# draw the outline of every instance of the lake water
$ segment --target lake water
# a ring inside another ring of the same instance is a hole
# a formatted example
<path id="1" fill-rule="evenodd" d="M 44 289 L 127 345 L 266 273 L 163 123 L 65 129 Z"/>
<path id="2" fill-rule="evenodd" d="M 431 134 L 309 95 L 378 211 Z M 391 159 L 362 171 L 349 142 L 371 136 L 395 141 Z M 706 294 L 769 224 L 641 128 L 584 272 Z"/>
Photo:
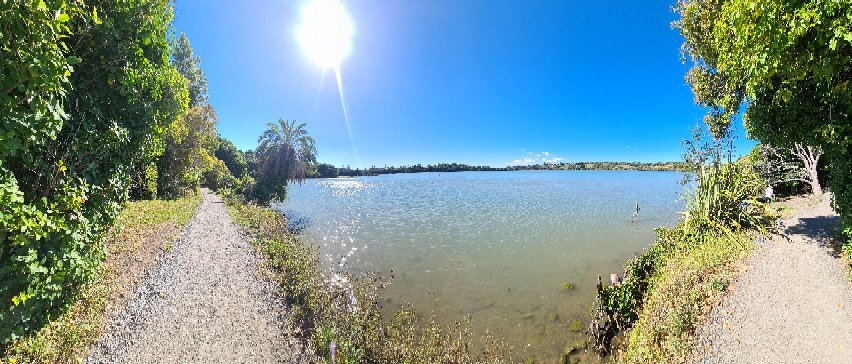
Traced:
<path id="1" fill-rule="evenodd" d="M 471 315 L 476 331 L 488 330 L 509 343 L 520 358 L 534 357 L 551 361 L 556 359 L 567 342 L 585 335 L 571 330 L 573 320 L 588 326 L 597 276 L 621 272 L 624 261 L 654 241 L 654 227 L 675 225 L 683 203 L 679 201 L 681 172 L 603 171 L 514 171 L 399 174 L 340 179 L 316 179 L 292 186 L 283 207 L 292 227 L 301 229 L 304 238 L 318 243 L 329 265 L 344 261 L 347 271 L 394 272 L 395 278 L 386 291 L 384 306 L 389 314 L 410 301 L 421 314 L 435 315 L 439 322 L 450 323 Z M 637 201 L 642 209 L 635 220 L 631 218 Z M 561 288 L 566 281 L 575 287 L 566 291 Z"/>

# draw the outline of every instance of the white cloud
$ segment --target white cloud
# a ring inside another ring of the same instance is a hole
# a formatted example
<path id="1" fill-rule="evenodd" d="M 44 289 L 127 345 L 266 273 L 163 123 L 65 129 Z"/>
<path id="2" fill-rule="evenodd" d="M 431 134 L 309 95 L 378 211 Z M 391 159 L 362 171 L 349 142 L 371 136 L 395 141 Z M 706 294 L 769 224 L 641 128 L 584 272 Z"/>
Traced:
<path id="1" fill-rule="evenodd" d="M 556 156 L 549 152 L 526 152 L 524 156 L 521 157 L 510 162 L 506 162 L 506 165 L 531 165 L 547 163 L 558 163 L 566 160 L 562 157 Z"/>

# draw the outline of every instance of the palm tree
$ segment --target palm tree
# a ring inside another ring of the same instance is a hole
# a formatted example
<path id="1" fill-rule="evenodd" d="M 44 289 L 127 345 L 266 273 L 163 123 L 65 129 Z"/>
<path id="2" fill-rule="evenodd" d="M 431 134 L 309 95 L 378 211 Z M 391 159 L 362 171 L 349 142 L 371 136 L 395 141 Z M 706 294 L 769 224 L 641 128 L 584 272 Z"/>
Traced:
<path id="1" fill-rule="evenodd" d="M 286 187 L 289 181 L 296 181 L 300 182 L 305 179 L 310 166 L 316 163 L 316 151 L 314 138 L 310 136 L 305 128 L 305 123 L 298 124 L 294 121 L 286 121 L 280 118 L 277 123 L 271 122 L 267 124 L 268 128 L 258 140 L 260 144 L 257 150 L 258 164 L 258 188 L 256 192 L 256 198 L 264 202 L 274 199 L 283 199 L 286 195 Z"/>

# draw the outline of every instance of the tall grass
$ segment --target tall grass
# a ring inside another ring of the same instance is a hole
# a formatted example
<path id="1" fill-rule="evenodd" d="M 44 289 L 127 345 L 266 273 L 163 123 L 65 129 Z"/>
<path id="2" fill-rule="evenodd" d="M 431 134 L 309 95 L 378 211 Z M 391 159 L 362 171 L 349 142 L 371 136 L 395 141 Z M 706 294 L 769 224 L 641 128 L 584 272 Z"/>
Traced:
<path id="1" fill-rule="evenodd" d="M 684 220 L 681 228 L 690 238 L 701 240 L 706 238 L 714 239 L 719 233 L 730 237 L 737 232 L 752 228 L 762 228 L 767 222 L 767 210 L 765 205 L 756 200 L 766 183 L 748 165 L 737 163 L 727 163 L 723 165 L 714 165 L 706 170 L 702 169 L 695 178 L 696 183 L 693 189 L 687 195 L 687 202 Z"/>

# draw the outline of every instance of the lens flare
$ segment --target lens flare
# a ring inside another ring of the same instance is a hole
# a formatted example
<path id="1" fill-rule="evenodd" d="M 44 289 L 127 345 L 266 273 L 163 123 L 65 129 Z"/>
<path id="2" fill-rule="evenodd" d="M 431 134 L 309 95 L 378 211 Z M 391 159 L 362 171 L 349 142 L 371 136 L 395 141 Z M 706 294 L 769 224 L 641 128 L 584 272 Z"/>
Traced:
<path id="1" fill-rule="evenodd" d="M 341 103 L 344 115 L 344 118 L 351 145 L 357 161 L 361 165 L 362 165 L 359 153 L 358 152 L 351 129 L 348 113 L 344 99 L 344 90 L 341 75 L 339 68 L 336 68 L 335 72 Z"/>

